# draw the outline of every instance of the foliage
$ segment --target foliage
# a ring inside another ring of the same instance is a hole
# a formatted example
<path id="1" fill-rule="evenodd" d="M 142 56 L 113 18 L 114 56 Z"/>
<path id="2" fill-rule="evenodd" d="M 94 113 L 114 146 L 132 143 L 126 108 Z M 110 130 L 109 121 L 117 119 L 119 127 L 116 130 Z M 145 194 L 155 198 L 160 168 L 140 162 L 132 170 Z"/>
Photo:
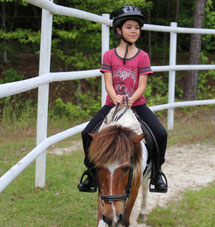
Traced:
<path id="1" fill-rule="evenodd" d="M 0 57 L 3 58 L 3 53 L 7 53 L 8 62 L 2 62 L 0 65 L 0 83 L 5 83 L 20 80 L 34 76 L 31 71 L 23 73 L 25 69 L 20 70 L 20 66 L 28 63 L 22 62 L 18 62 L 18 56 L 24 54 L 26 55 L 33 54 L 36 58 L 39 52 L 41 17 L 41 10 L 37 7 L 28 4 L 23 0 L 1 0 L 2 8 L 2 14 L 0 14 L 0 19 L 2 23 L 0 30 Z M 53 15 L 52 52 L 51 71 L 67 71 L 91 69 L 100 67 L 101 57 L 101 24 L 73 17 L 58 15 Z M 154 0 L 147 1 L 135 0 L 118 1 L 110 0 L 104 0 L 102 3 L 97 0 L 71 0 L 65 1 L 55 0 L 55 3 L 60 5 L 90 12 L 95 14 L 110 13 L 110 18 L 114 17 L 113 12 L 124 4 L 131 4 L 140 7 L 146 17 L 146 23 L 168 25 L 175 20 L 176 8 L 176 1 Z M 73 113 L 80 111 L 82 117 L 85 119 L 93 115 L 100 106 L 100 83 L 95 80 L 80 80 L 72 82 L 72 93 L 64 85 L 56 95 L 58 96 L 50 98 L 51 110 L 52 114 L 58 114 L 62 116 L 70 118 Z M 138 43 L 138 47 L 148 52 L 151 45 L 151 59 L 152 65 L 168 64 L 169 34 L 160 32 L 150 32 L 144 31 L 143 36 Z M 167 73 L 155 73 L 148 85 L 146 92 L 146 98 L 149 105 L 155 105 L 167 102 L 168 81 L 168 77 Z M 27 96 L 24 94 L 18 98 L 0 99 L 0 116 L 8 116 L 9 109 L 19 114 L 15 117 L 20 116 Z M 214 76 L 213 71 L 201 72 L 199 79 L 199 83 L 198 98 L 212 98 L 213 94 Z M 180 0 L 180 4 L 178 20 L 178 26 L 185 27 L 191 27 L 193 22 L 193 1 Z M 187 64 L 190 36 L 185 34 L 178 34 L 178 49 L 177 64 Z M 214 61 L 214 35 L 202 35 L 202 44 L 203 48 L 202 55 L 205 59 L 203 63 L 207 64 Z M 206 28 L 215 28 L 214 0 L 207 0 L 206 8 L 205 23 Z M 176 77 L 177 82 L 176 87 L 176 98 L 181 100 L 183 87 L 183 74 L 179 73 L 180 77 Z M 111 28 L 110 48 L 115 47 L 118 43 Z M 30 100 L 35 103 L 36 97 L 33 100 L 31 95 Z M 81 88 L 80 92 L 76 91 L 79 85 Z M 89 104 L 85 101 L 91 96 Z M 56 101 L 59 96 L 62 102 Z M 36 60 L 34 64 L 39 64 Z"/>
<path id="2" fill-rule="evenodd" d="M 30 29 L 23 29 L 17 28 L 15 31 L 11 32 L 4 32 L 1 28 L 0 33 L 0 39 L 13 40 L 19 40 L 17 41 L 21 44 L 25 44 L 29 43 L 34 44 L 34 43 L 39 44 L 40 42 L 40 33 L 38 32 L 33 31 Z"/>
<path id="3" fill-rule="evenodd" d="M 149 78 L 149 80 L 146 91 L 145 91 L 144 95 L 146 99 L 147 105 L 152 106 L 156 105 L 163 104 L 167 103 L 168 98 L 167 93 L 168 95 L 166 87 L 168 86 L 163 79 L 165 77 L 153 76 L 153 78 Z M 159 89 L 162 87 L 163 87 L 163 89 Z M 159 91 L 163 90 L 162 91 L 162 92 Z"/>
<path id="4" fill-rule="evenodd" d="M 0 104 L 2 107 L 0 110 L 0 122 L 4 122 L 5 124 L 12 123 L 14 126 L 15 128 L 15 124 L 18 122 L 24 123 L 24 125 L 28 125 L 29 123 L 31 126 L 31 123 L 36 122 L 36 112 L 37 114 L 36 108 L 32 101 L 33 100 L 26 100 L 23 102 L 21 102 L 21 99 L 17 97 L 18 98 L 13 98 L 10 96 L 0 100 L 1 101 Z"/>
<path id="5" fill-rule="evenodd" d="M 210 70 L 206 71 L 202 71 L 199 73 L 198 80 L 198 86 L 197 95 L 197 99 L 214 99 L 214 97 L 215 89 L 213 85 L 215 82 L 215 71 L 213 70 Z M 203 64 L 207 64 L 208 60 L 208 58 L 204 53 L 206 52 L 202 52 L 201 55 L 201 63 Z M 214 60 L 213 62 L 212 60 L 211 64 L 215 64 Z"/>
<path id="6" fill-rule="evenodd" d="M 57 98 L 55 104 L 54 112 L 53 113 L 53 118 L 55 115 L 55 118 L 65 118 L 65 117 L 71 120 L 76 122 L 86 120 L 93 116 L 99 109 L 100 107 L 100 102 L 93 100 L 95 99 L 89 98 L 89 92 L 87 92 L 83 94 L 80 94 L 80 97 L 79 97 L 83 104 L 82 106 L 78 105 L 74 105 L 74 104 L 70 102 L 64 103 L 61 98 Z"/>
<path id="7" fill-rule="evenodd" d="M 214 3 L 210 0 L 208 0 L 206 5 L 205 12 L 205 28 L 215 29 L 215 10 L 214 12 L 215 7 Z M 203 35 L 202 39 L 203 45 L 203 47 L 205 51 L 214 51 L 215 49 L 215 39 L 214 35 Z"/>
<path id="8" fill-rule="evenodd" d="M 20 74 L 17 70 L 10 68 L 11 69 L 7 69 L 4 73 L 4 80 L 2 79 L 0 79 L 0 83 L 7 83 L 16 81 L 24 79 L 24 76 Z"/>
<path id="9" fill-rule="evenodd" d="M 212 85 L 215 81 L 215 72 L 214 70 L 210 70 L 206 72 L 202 72 L 199 74 L 198 81 L 199 79 L 198 86 L 198 91 L 197 98 L 200 99 L 214 99 L 215 89 Z"/>

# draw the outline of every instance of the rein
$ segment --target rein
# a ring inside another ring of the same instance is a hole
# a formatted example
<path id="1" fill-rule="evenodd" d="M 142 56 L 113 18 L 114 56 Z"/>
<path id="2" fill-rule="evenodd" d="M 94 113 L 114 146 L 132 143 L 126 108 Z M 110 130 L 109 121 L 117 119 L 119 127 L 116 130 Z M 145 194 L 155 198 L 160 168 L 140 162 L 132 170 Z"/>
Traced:
<path id="1" fill-rule="evenodd" d="M 112 121 L 117 121 L 126 113 L 129 108 L 128 103 L 128 96 L 126 96 L 126 107 L 124 111 L 123 110 L 123 114 L 122 112 L 119 116 L 116 116 L 116 115 L 118 111 L 118 109 L 120 105 L 119 102 L 116 107 L 112 117 Z"/>
<path id="2" fill-rule="evenodd" d="M 131 190 L 131 186 L 133 175 L 134 161 L 132 156 L 131 160 L 131 164 L 129 168 L 129 172 L 128 183 L 126 187 L 126 194 L 118 195 L 100 195 L 101 200 L 108 201 L 109 203 L 113 203 L 111 202 L 114 201 L 125 200 L 125 204 L 126 204 L 128 199 L 130 195 Z M 100 187 L 99 188 L 100 190 Z"/>

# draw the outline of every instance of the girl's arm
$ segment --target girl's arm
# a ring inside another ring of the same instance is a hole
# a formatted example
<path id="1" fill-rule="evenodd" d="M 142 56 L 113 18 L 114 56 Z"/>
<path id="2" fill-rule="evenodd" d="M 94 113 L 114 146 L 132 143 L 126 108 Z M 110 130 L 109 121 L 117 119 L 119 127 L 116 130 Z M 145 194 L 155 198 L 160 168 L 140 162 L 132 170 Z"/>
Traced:
<path id="1" fill-rule="evenodd" d="M 113 84 L 112 77 L 112 73 L 108 72 L 104 72 L 105 85 L 106 91 L 113 102 L 115 106 L 116 105 L 119 103 L 121 104 L 123 100 L 123 96 L 121 95 L 117 95 L 114 89 Z"/>
<path id="2" fill-rule="evenodd" d="M 144 93 L 146 89 L 148 77 L 148 75 L 141 75 L 139 78 L 138 88 L 137 89 L 132 96 L 128 99 L 129 101 L 129 107 L 132 107 L 133 103 L 135 103 Z"/>

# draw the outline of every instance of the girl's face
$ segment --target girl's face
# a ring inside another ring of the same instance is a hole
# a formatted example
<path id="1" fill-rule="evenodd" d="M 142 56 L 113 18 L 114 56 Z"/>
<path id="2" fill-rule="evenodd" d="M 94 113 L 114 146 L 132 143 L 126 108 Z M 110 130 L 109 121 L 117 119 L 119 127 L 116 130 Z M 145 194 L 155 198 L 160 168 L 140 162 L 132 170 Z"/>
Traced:
<path id="1" fill-rule="evenodd" d="M 123 25 L 121 31 L 120 28 L 116 28 L 118 29 L 117 32 L 122 35 L 123 33 L 124 38 L 128 41 L 132 43 L 135 43 L 138 39 L 140 35 L 140 28 L 139 23 L 133 20 L 130 20 L 126 21 Z"/>

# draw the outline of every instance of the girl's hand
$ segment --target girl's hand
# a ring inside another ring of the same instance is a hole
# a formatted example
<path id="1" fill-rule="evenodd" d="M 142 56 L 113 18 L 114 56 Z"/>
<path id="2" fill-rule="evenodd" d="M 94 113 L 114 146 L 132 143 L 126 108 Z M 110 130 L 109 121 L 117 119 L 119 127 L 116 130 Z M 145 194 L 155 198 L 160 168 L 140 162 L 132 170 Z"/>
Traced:
<path id="1" fill-rule="evenodd" d="M 129 108 L 131 108 L 134 102 L 135 102 L 133 98 L 131 97 L 129 97 L 128 100 L 128 104 Z"/>
<path id="2" fill-rule="evenodd" d="M 122 104 L 123 100 L 123 96 L 121 95 L 115 95 L 112 99 L 112 100 L 114 104 L 114 105 L 121 104 Z"/>

